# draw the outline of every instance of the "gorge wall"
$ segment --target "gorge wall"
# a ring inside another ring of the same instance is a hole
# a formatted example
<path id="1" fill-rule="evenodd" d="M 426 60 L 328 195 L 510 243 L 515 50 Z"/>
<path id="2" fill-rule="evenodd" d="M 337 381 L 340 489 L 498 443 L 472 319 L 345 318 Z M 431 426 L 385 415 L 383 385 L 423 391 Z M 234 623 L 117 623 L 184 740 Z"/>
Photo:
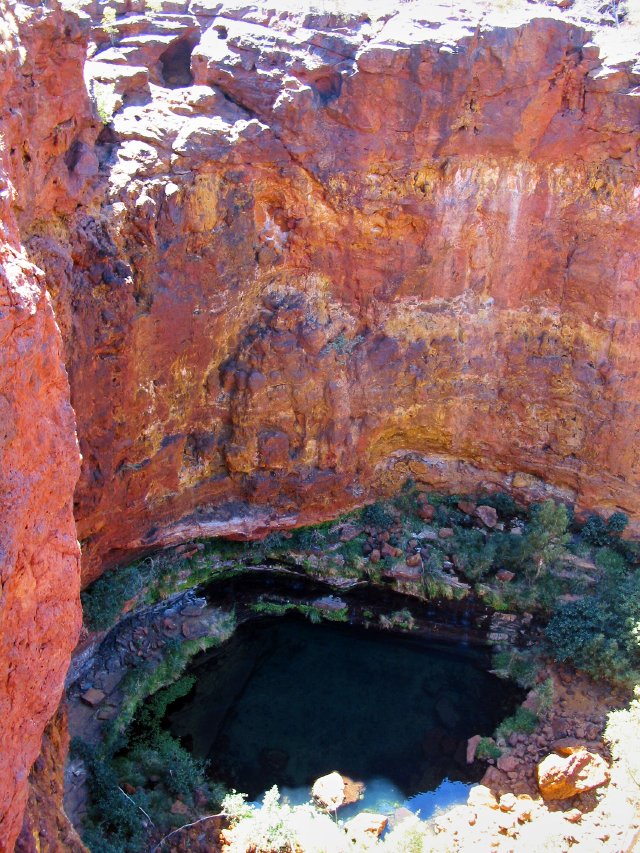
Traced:
<path id="1" fill-rule="evenodd" d="M 84 583 L 138 553 L 203 535 L 253 536 L 334 516 L 411 477 L 452 490 L 499 487 L 533 499 L 550 493 L 576 502 L 578 510 L 624 510 L 638 531 L 640 367 L 640 183 L 639 178 L 640 72 L 633 56 L 603 59 L 588 26 L 546 5 L 528 5 L 508 20 L 480 9 L 401 5 L 394 11 L 338 15 L 198 0 L 165 0 L 151 11 L 121 2 L 117 21 L 100 26 L 103 8 L 87 0 L 84 17 L 55 5 L 3 7 L 1 162 L 0 466 L 2 514 L 0 672 L 2 721 L 0 835 L 9 850 L 19 829 L 29 769 L 38 751 L 42 730 L 55 709 L 79 624 L 77 535 L 83 546 Z"/>
<path id="2" fill-rule="evenodd" d="M 66 242 L 33 234 L 27 245 L 48 276 L 63 332 L 83 460 L 75 507 L 87 581 L 134 553 L 206 534 L 258 535 L 273 527 L 307 523 L 361 503 L 377 490 L 408 475 L 461 490 L 482 482 L 539 495 L 542 479 L 581 508 L 638 513 L 639 300 L 638 75 L 631 61 L 605 67 L 588 30 L 544 6 L 530 6 L 508 23 L 457 8 L 399 6 L 396 13 L 335 16 L 195 1 L 178 14 L 125 16 L 102 34 L 86 70 L 94 96 L 114 118 L 95 148 L 106 182 L 101 202 L 66 219 Z"/>
<path id="3" fill-rule="evenodd" d="M 80 556 L 72 511 L 72 499 L 80 462 L 61 341 L 42 271 L 33 265 L 24 248 L 20 224 L 67 214 L 81 199 L 81 186 L 64 164 L 63 156 L 72 137 L 82 131 L 82 117 L 92 116 L 81 76 L 88 33 L 81 34 L 76 15 L 27 8 L 13 9 L 0 1 L 0 98 L 2 102 L 0 156 L 0 515 L 2 519 L 0 559 L 0 850 L 11 849 L 21 826 L 29 771 L 40 750 L 43 730 L 59 703 L 69 659 L 80 629 L 81 617 L 79 602 Z"/>

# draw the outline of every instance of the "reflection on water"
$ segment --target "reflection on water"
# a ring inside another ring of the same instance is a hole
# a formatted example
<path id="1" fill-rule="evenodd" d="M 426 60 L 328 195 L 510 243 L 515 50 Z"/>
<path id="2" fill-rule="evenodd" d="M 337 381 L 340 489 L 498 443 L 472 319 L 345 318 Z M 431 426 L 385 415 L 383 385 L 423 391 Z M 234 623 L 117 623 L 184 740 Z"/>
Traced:
<path id="1" fill-rule="evenodd" d="M 454 796 L 464 798 L 462 785 L 479 779 L 479 770 L 466 764 L 466 740 L 475 733 L 489 735 L 516 704 L 516 693 L 486 671 L 470 650 L 434 648 L 412 638 L 330 624 L 314 625 L 293 618 L 243 624 L 229 644 L 198 659 L 192 669 L 198 680 L 195 690 L 171 712 L 170 727 L 197 756 L 210 759 L 210 774 L 255 799 L 275 784 L 297 801 L 307 802 L 313 780 L 335 770 L 367 785 L 365 799 L 354 808 L 390 809 L 403 805 L 426 816 Z"/>
<path id="2" fill-rule="evenodd" d="M 419 815 L 422 819 L 427 820 L 453 805 L 465 803 L 472 783 L 443 779 L 435 790 L 416 794 L 407 798 L 398 787 L 385 778 L 374 778 L 366 781 L 366 787 L 362 800 L 339 809 L 339 818 L 346 820 L 364 810 L 391 816 L 400 807 Z M 284 788 L 280 791 L 282 800 L 292 805 L 300 805 L 310 801 L 309 786 L 305 786 L 298 788 Z"/>

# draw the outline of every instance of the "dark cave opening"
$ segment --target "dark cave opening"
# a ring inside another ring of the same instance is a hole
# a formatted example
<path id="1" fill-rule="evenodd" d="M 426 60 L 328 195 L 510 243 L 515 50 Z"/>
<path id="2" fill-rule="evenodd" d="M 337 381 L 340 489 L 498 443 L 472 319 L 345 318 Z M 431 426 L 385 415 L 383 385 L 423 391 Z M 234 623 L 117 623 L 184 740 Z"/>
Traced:
<path id="1" fill-rule="evenodd" d="M 191 58 L 195 43 L 192 39 L 185 38 L 177 41 L 170 45 L 159 57 L 162 81 L 167 88 L 175 89 L 189 86 L 193 84 L 193 77 L 190 66 Z"/>

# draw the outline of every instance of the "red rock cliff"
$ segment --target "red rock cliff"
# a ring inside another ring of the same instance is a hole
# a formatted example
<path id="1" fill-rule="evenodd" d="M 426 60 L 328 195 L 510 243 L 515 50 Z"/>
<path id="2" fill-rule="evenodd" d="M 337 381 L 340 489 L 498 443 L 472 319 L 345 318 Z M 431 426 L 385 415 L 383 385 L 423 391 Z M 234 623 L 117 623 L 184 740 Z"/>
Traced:
<path id="1" fill-rule="evenodd" d="M 163 14 L 123 14 L 109 32 L 96 26 L 86 78 L 100 121 L 92 119 L 82 72 L 87 37 L 74 13 L 20 6 L 20 24 L 2 4 L 0 206 L 0 469 L 2 502 L 0 692 L 0 839 L 10 849 L 19 828 L 28 772 L 57 701 L 78 626 L 78 556 L 70 504 L 79 459 L 59 329 L 84 458 L 74 509 L 85 554 L 85 581 L 139 552 L 196 535 L 249 535 L 330 516 L 410 476 L 454 490 L 495 485 L 529 496 L 561 494 L 584 508 L 623 509 L 638 523 L 640 463 L 638 456 L 640 223 L 638 174 L 639 74 L 633 58 L 604 61 L 584 26 L 540 4 L 510 22 L 463 11 L 418 11 L 411 3 L 385 14 L 334 16 L 210 2 L 166 0 Z M 97 4 L 84 5 L 99 20 Z"/>
<path id="2" fill-rule="evenodd" d="M 39 752 L 43 730 L 59 703 L 70 655 L 76 642 L 81 620 L 79 600 L 79 551 L 72 512 L 73 492 L 79 474 L 79 455 L 68 380 L 62 358 L 62 341 L 47 292 L 45 275 L 27 258 L 22 239 L 31 222 L 52 222 L 77 204 L 83 183 L 63 159 L 91 112 L 81 77 L 87 37 L 79 31 L 77 17 L 57 11 L 20 7 L 18 22 L 12 9 L 0 0 L 0 283 L 0 516 L 2 523 L 0 545 L 0 850 L 11 850 L 21 826 L 29 771 Z"/>
<path id="3" fill-rule="evenodd" d="M 587 30 L 541 5 L 512 22 L 416 11 L 411 5 L 382 17 L 281 13 L 203 3 L 191 3 L 191 14 L 123 17 L 87 64 L 93 95 L 113 121 L 97 149 L 108 184 L 102 206 L 71 220 L 65 249 L 33 240 L 29 246 L 49 273 L 66 335 L 67 358 L 84 462 L 75 512 L 86 558 L 86 579 L 137 552 L 190 536 L 220 533 L 246 535 L 330 515 L 409 475 L 458 489 L 482 483 L 536 496 L 550 490 L 584 507 L 638 513 L 639 305 L 638 75 L 631 62 L 605 65 Z"/>

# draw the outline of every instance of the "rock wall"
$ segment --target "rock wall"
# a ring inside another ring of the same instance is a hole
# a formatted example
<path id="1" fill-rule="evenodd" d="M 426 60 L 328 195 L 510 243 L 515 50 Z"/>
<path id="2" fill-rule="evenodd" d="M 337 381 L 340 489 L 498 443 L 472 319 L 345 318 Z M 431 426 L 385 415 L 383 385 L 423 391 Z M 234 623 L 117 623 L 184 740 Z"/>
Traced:
<path id="1" fill-rule="evenodd" d="M 49 222 L 75 207 L 81 195 L 81 182 L 63 159 L 90 110 L 81 75 L 88 33 L 79 31 L 77 17 L 54 10 L 9 7 L 0 1 L 0 323 L 0 578 L 0 850 L 11 850 L 21 826 L 29 771 L 39 752 L 43 730 L 59 703 L 70 655 L 76 641 L 81 621 L 79 597 L 79 552 L 72 510 L 73 493 L 79 471 L 79 455 L 68 380 L 62 358 L 62 340 L 47 293 L 45 276 L 27 257 L 19 227 L 34 221 Z"/>
<path id="2" fill-rule="evenodd" d="M 0 348 L 0 503 L 4 528 L 0 550 L 0 714 L 0 849 L 12 849 L 27 794 L 27 776 L 60 695 L 65 669 L 79 629 L 78 551 L 70 503 L 79 463 L 67 369 L 84 463 L 75 499 L 76 527 L 84 547 L 85 580 L 136 554 L 198 535 L 258 536 L 273 528 L 310 523 L 361 503 L 410 476 L 446 488 L 501 487 L 527 498 L 552 494 L 576 501 L 579 509 L 626 510 L 638 529 L 640 461 L 638 456 L 640 220 L 638 64 L 631 51 L 624 61 L 603 58 L 585 25 L 556 9 L 531 5 L 508 20 L 463 8 L 400 4 L 395 11 L 334 15 L 201 0 L 163 0 L 145 15 L 138 0 L 118 0 L 116 24 L 100 25 L 102 10 L 94 0 L 83 3 L 95 23 L 84 75 L 90 18 L 61 10 L 56 0 L 9 7 L 0 0 Z"/>
<path id="3" fill-rule="evenodd" d="M 64 811 L 63 805 L 64 785 L 64 760 L 67 753 L 69 740 L 66 709 L 62 705 L 47 726 L 43 735 L 41 751 L 31 771 L 29 793 L 22 828 L 15 847 L 15 853 L 87 853 L 85 847 Z"/>
<path id="4" fill-rule="evenodd" d="M 639 78 L 632 61 L 605 65 L 587 30 L 546 6 L 528 7 L 515 21 L 399 5 L 397 12 L 344 17 L 195 1 L 173 14 L 122 17 L 109 35 L 96 31 L 97 46 L 87 67 L 90 89 L 111 122 L 96 148 L 108 185 L 101 207 L 69 219 L 65 249 L 33 236 L 29 247 L 48 273 L 66 336 L 67 359 L 84 463 L 75 503 L 87 580 L 132 554 L 201 534 L 258 535 L 271 528 L 316 521 L 359 503 L 407 476 L 454 488 L 501 487 L 536 498 L 549 492 L 598 510 L 638 514 L 639 314 L 640 235 L 638 171 Z"/>

